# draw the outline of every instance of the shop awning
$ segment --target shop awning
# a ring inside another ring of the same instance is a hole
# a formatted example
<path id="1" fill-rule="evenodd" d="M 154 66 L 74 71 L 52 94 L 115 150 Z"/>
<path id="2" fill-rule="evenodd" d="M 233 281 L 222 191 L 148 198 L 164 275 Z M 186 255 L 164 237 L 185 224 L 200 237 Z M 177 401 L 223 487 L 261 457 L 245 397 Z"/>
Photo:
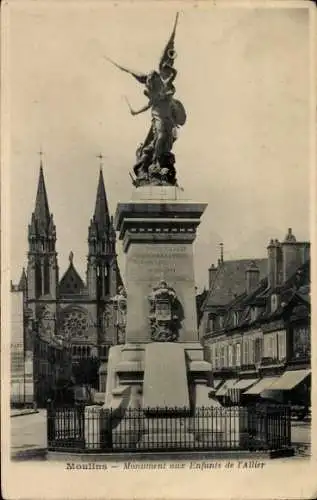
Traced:
<path id="1" fill-rule="evenodd" d="M 257 382 L 260 380 L 258 379 L 241 379 L 234 385 L 234 389 L 238 389 L 242 391 L 249 388 Z"/>
<path id="2" fill-rule="evenodd" d="M 217 389 L 223 381 L 222 379 L 218 380 L 220 379 L 214 379 L 213 382 L 214 389 Z"/>
<path id="3" fill-rule="evenodd" d="M 277 381 L 279 377 L 266 377 L 260 380 L 254 385 L 246 391 L 243 393 L 246 395 L 260 395 L 262 391 L 271 387 L 273 383 Z"/>
<path id="4" fill-rule="evenodd" d="M 298 370 L 286 371 L 270 386 L 270 390 L 291 390 L 301 383 L 306 378 L 310 375 L 311 371 L 309 368 L 305 370 Z"/>
<path id="5" fill-rule="evenodd" d="M 238 405 L 240 402 L 241 397 L 241 393 L 246 389 L 258 382 L 258 379 L 239 379 L 233 386 L 233 387 L 228 389 L 227 394 L 230 398 L 232 403 Z"/>
<path id="6" fill-rule="evenodd" d="M 229 389 L 233 388 L 234 385 L 237 381 L 237 379 L 229 379 L 231 380 L 227 380 L 219 389 L 216 393 L 215 395 L 218 396 L 225 396 L 227 393 Z"/>

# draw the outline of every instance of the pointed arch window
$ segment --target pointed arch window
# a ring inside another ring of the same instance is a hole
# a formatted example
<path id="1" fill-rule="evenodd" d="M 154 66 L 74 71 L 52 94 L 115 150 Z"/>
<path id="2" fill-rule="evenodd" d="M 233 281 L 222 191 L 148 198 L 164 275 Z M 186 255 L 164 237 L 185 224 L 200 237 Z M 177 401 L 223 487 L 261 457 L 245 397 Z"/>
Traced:
<path id="1" fill-rule="evenodd" d="M 105 294 L 109 294 L 110 290 L 110 277 L 109 268 L 110 268 L 109 264 L 106 264 L 104 273 L 105 287 L 104 285 Z"/>
<path id="2" fill-rule="evenodd" d="M 49 294 L 50 292 L 50 272 L 49 263 L 48 259 L 45 259 L 44 266 L 44 294 Z"/>
<path id="3" fill-rule="evenodd" d="M 40 262 L 37 261 L 35 264 L 35 280 L 36 296 L 39 297 L 42 293 L 42 274 Z"/>

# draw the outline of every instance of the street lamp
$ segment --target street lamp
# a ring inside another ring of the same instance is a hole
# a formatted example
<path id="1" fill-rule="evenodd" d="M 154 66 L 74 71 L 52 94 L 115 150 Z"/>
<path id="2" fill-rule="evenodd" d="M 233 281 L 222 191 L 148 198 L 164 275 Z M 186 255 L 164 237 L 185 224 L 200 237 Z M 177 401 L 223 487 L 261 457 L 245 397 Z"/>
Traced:
<path id="1" fill-rule="evenodd" d="M 127 310 L 127 295 L 124 287 L 120 286 L 117 294 L 113 297 L 111 299 L 115 312 L 115 320 L 114 325 L 116 329 L 116 344 L 121 344 L 125 343 L 126 318 Z"/>

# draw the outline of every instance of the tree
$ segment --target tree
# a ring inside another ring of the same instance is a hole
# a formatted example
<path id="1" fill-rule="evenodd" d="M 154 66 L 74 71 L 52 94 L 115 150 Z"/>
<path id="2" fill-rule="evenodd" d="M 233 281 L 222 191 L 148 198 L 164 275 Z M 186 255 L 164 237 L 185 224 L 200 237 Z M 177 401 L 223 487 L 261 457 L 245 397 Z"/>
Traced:
<path id="1" fill-rule="evenodd" d="M 100 364 L 99 358 L 94 357 L 89 358 L 85 358 L 73 364 L 72 370 L 74 379 L 75 380 L 75 384 L 80 385 L 87 385 L 92 387 L 97 388 L 99 384 L 99 376 L 98 372 Z"/>

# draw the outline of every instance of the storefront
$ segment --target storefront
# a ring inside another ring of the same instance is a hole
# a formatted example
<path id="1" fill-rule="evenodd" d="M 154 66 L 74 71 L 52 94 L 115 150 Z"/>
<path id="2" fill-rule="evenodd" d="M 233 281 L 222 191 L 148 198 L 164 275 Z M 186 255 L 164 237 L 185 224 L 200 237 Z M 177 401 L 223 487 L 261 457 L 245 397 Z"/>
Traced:
<path id="1" fill-rule="evenodd" d="M 262 393 L 271 387 L 274 383 L 278 381 L 279 377 L 273 376 L 275 377 L 265 377 L 261 379 L 247 390 L 242 393 L 241 398 L 243 402 L 247 403 L 264 402 L 265 396 L 263 399 Z"/>
<path id="2" fill-rule="evenodd" d="M 225 381 L 216 392 L 215 395 L 223 405 L 230 405 L 232 404 L 232 400 L 231 398 L 233 389 L 235 384 L 238 380 L 239 379 L 233 378 L 235 379 L 230 379 Z"/>
<path id="3" fill-rule="evenodd" d="M 288 403 L 306 406 L 310 406 L 311 369 L 295 369 L 293 370 L 286 370 L 270 387 L 263 391 L 261 396 L 266 398 L 275 400 L 281 403 Z"/>
<path id="4" fill-rule="evenodd" d="M 241 379 L 236 382 L 232 389 L 228 390 L 230 391 L 230 398 L 233 404 L 235 405 L 239 405 L 243 402 L 241 397 L 243 393 L 254 385 L 258 382 L 258 379 L 252 378 L 248 379 Z"/>

